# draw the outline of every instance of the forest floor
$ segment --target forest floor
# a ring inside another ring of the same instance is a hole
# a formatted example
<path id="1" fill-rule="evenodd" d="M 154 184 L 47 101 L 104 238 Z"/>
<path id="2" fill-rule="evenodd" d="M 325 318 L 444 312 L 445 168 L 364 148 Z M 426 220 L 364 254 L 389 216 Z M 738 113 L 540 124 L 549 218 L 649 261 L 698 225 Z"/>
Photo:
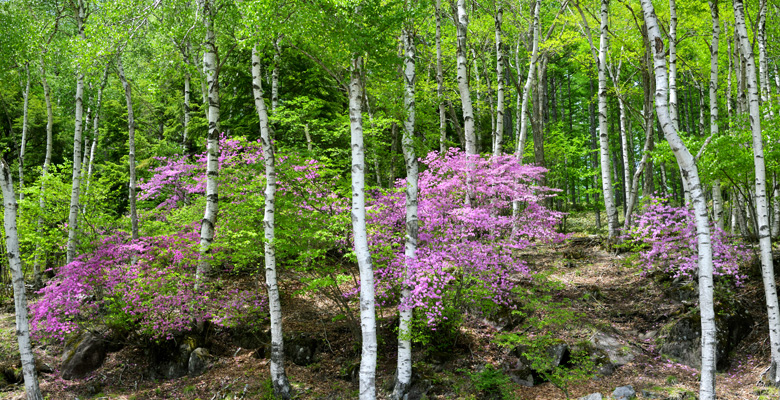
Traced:
<path id="1" fill-rule="evenodd" d="M 668 298 L 657 281 L 642 274 L 628 253 L 620 254 L 603 246 L 598 236 L 574 234 L 582 239 L 540 247 L 524 255 L 533 269 L 549 273 L 549 278 L 563 284 L 561 296 L 571 299 L 570 307 L 585 316 L 560 333 L 560 337 L 571 342 L 605 329 L 638 351 L 636 358 L 610 375 L 573 383 L 569 387 L 571 399 L 599 391 L 606 397 L 618 386 L 633 385 L 641 399 L 643 389 L 663 393 L 667 398 L 690 399 L 686 393 L 698 393 L 698 379 L 695 370 L 668 360 L 656 353 L 651 340 L 641 340 L 647 332 L 655 330 L 672 315 L 679 314 L 682 304 Z M 212 358 L 210 367 L 204 375 L 168 380 L 149 379 L 150 364 L 141 348 L 129 346 L 108 356 L 102 368 L 84 380 L 65 381 L 54 374 L 43 374 L 41 386 L 47 399 L 207 399 L 270 399 L 267 359 L 254 358 L 253 351 L 240 348 L 227 332 L 214 332 L 208 341 Z M 313 364 L 301 367 L 288 361 L 287 372 L 295 391 L 301 399 L 357 399 L 358 383 L 352 373 L 359 362 L 359 352 L 346 321 L 338 318 L 339 312 L 328 299 L 312 296 L 291 296 L 297 285 L 289 283 L 284 287 L 284 329 L 288 332 L 305 332 L 323 342 Z M 448 358 L 432 359 L 430 353 L 418 348 L 414 356 L 416 376 L 431 382 L 428 399 L 482 399 L 487 397 L 476 389 L 474 377 L 486 364 L 501 365 L 510 351 L 495 344 L 497 329 L 481 317 L 466 316 L 459 333 L 459 343 Z M 761 393 L 770 394 L 758 383 L 770 357 L 761 281 L 752 277 L 736 294 L 747 307 L 755 322 L 752 332 L 732 353 L 730 370 L 717 375 L 718 398 L 725 400 L 757 399 Z M 379 398 L 385 399 L 395 371 L 395 343 L 393 309 L 379 309 L 379 357 L 377 375 Z M 564 393 L 549 382 L 530 388 L 511 383 L 505 391 L 504 399 L 564 399 Z M 7 309 L 0 317 L 0 362 L 15 355 L 14 316 Z M 57 367 L 61 347 L 40 345 L 35 351 L 45 363 Z M 22 387 L 18 385 L 0 393 L 0 399 L 24 399 Z M 289 275 L 281 281 L 294 282 Z"/>

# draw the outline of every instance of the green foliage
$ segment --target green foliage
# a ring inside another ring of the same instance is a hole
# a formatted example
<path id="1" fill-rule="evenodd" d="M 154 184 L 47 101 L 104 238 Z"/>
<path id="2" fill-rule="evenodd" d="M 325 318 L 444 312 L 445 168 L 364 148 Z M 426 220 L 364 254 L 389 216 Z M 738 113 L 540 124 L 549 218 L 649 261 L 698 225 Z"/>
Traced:
<path id="1" fill-rule="evenodd" d="M 487 399 L 498 399 L 502 400 L 511 398 L 511 379 L 503 373 L 500 369 L 496 369 L 492 364 L 486 364 L 482 370 L 478 372 L 468 374 L 475 389 L 481 393 Z"/>

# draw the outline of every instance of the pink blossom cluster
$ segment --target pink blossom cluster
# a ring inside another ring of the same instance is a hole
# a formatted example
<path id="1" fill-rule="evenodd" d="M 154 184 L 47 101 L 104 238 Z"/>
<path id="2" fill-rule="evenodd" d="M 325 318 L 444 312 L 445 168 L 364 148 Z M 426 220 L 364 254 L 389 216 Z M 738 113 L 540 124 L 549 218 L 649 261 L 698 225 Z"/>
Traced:
<path id="1" fill-rule="evenodd" d="M 652 198 L 642 213 L 638 215 L 632 228 L 627 235 L 630 240 L 643 245 L 639 255 L 643 268 L 647 271 L 659 269 L 667 273 L 674 278 L 694 279 L 698 271 L 698 252 L 694 212 L 686 207 L 676 207 L 669 205 L 665 199 Z M 739 272 L 740 266 L 748 264 L 753 258 L 752 252 L 734 236 L 711 224 L 710 228 L 713 253 L 714 276 L 730 277 L 738 287 L 743 283 L 745 276 Z"/>
<path id="2" fill-rule="evenodd" d="M 41 298 L 31 305 L 31 330 L 36 337 L 62 341 L 69 333 L 99 325 L 115 327 L 155 339 L 170 339 L 175 335 L 190 330 L 195 320 L 212 319 L 218 324 L 231 325 L 247 316 L 266 312 L 265 302 L 255 294 L 247 292 L 217 292 L 205 283 L 200 290 L 195 290 L 195 269 L 198 253 L 198 235 L 193 232 L 180 232 L 170 235 L 155 237 L 143 237 L 136 241 L 129 241 L 126 235 L 118 234 L 102 238 L 93 253 L 83 255 L 60 269 L 56 278 L 40 291 Z"/>
<path id="3" fill-rule="evenodd" d="M 521 164 L 512 156 L 485 158 L 466 155 L 457 148 L 443 155 L 433 152 L 420 161 L 427 168 L 419 175 L 418 244 L 415 260 L 405 260 L 403 245 L 405 234 L 405 181 L 398 180 L 395 191 L 375 195 L 369 216 L 370 241 L 377 264 L 376 275 L 377 295 L 384 304 L 399 303 L 398 294 L 402 285 L 411 288 L 409 303 L 399 304 L 400 308 L 417 308 L 426 314 L 428 325 L 434 325 L 442 319 L 445 307 L 479 307 L 481 303 L 507 305 L 511 302 L 510 294 L 519 278 L 530 278 L 530 271 L 525 262 L 518 258 L 518 252 L 538 242 L 563 240 L 563 236 L 554 230 L 563 214 L 548 209 L 542 204 L 544 199 L 553 195 L 554 190 L 537 184 L 546 172 L 545 168 Z M 519 212 L 513 216 L 512 201 L 519 201 Z M 404 264 L 408 267 L 404 279 Z M 466 200 L 469 193 L 474 201 Z"/>

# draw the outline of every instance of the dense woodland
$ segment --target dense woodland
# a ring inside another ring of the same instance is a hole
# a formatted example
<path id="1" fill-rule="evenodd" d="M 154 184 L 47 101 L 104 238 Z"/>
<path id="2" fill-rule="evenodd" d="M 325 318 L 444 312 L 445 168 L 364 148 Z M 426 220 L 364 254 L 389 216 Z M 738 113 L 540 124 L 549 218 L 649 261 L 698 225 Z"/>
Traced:
<path id="1" fill-rule="evenodd" d="M 42 344 L 58 346 L 87 331 L 136 346 L 163 345 L 206 332 L 268 332 L 266 378 L 274 398 L 308 398 L 288 378 L 283 320 L 296 311 L 289 300 L 317 297 L 328 301 L 354 347 L 359 399 L 402 398 L 411 392 L 419 353 L 433 346 L 446 353 L 468 318 L 515 315 L 526 321 L 495 336 L 495 342 L 539 365 L 573 316 L 557 314 L 554 282 L 534 268 L 533 253 L 593 233 L 608 251 L 629 253 L 636 272 L 694 284 L 699 333 L 698 399 L 716 399 L 718 307 L 752 278 L 763 299 L 764 384 L 780 386 L 780 321 L 771 244 L 780 234 L 780 140 L 775 115 L 780 112 L 780 46 L 770 39 L 779 33 L 780 4 L 772 0 L 693 1 L 525 0 L 196 0 L 0 0 L 0 165 L 7 261 L 2 264 L 3 298 L 15 301 L 18 348 L 27 400 L 42 399 L 33 349 Z M 588 379 L 596 369 L 584 355 L 569 370 L 537 367 L 568 396 L 566 380 Z M 377 355 L 395 365 L 388 387 L 377 384 Z M 587 214 L 590 226 L 573 226 L 572 219 Z M 492 365 L 477 373 L 486 380 Z"/>

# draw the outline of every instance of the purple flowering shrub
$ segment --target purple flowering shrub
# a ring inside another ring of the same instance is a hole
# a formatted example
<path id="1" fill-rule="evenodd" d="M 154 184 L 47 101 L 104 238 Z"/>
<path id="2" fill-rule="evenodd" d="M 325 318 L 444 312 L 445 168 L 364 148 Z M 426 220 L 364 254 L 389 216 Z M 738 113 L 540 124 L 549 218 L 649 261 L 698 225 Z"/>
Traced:
<path id="1" fill-rule="evenodd" d="M 637 216 L 634 227 L 627 233 L 627 238 L 635 244 L 640 245 L 639 257 L 642 268 L 647 272 L 659 269 L 674 278 L 694 279 L 697 275 L 698 267 L 698 255 L 694 212 L 686 207 L 675 207 L 668 204 L 664 199 L 652 198 L 641 214 Z M 710 228 L 713 253 L 714 275 L 731 279 L 737 287 L 743 283 L 745 277 L 739 270 L 741 265 L 747 265 L 752 259 L 753 253 L 735 237 L 711 224 Z"/>
<path id="2" fill-rule="evenodd" d="M 397 304 L 401 308 L 414 308 L 427 326 L 435 326 L 471 307 L 486 311 L 497 306 L 509 306 L 512 300 L 511 292 L 521 278 L 531 278 L 531 272 L 525 262 L 518 258 L 517 252 L 539 242 L 563 240 L 563 236 L 555 232 L 554 227 L 563 214 L 547 209 L 541 202 L 554 194 L 552 189 L 536 185 L 546 171 L 540 167 L 519 164 L 513 156 L 485 158 L 478 156 L 468 157 L 458 149 L 452 149 L 442 157 L 434 151 L 420 161 L 427 167 L 419 176 L 419 231 L 416 258 L 410 262 L 408 274 L 404 280 L 405 195 L 401 191 L 407 184 L 399 179 L 395 191 L 375 195 L 369 216 L 370 242 L 376 265 L 376 293 L 380 304 Z M 401 285 L 411 287 L 411 297 L 407 303 L 398 304 Z M 519 214 L 513 217 L 512 200 L 520 201 Z M 467 192 L 474 194 L 472 205 L 465 202 Z"/>
<path id="3" fill-rule="evenodd" d="M 62 340 L 71 332 L 102 325 L 121 332 L 135 332 L 141 336 L 157 340 L 170 339 L 177 334 L 189 331 L 196 320 L 211 319 L 218 324 L 230 326 L 247 318 L 265 314 L 265 302 L 252 293 L 235 291 L 221 292 L 215 291 L 207 284 L 200 292 L 194 289 L 198 247 L 198 235 L 192 232 L 155 237 L 143 237 L 132 243 L 125 235 L 117 234 L 102 239 L 93 253 L 83 255 L 60 269 L 55 279 L 40 291 L 41 298 L 31 305 L 31 330 L 37 338 Z"/>

